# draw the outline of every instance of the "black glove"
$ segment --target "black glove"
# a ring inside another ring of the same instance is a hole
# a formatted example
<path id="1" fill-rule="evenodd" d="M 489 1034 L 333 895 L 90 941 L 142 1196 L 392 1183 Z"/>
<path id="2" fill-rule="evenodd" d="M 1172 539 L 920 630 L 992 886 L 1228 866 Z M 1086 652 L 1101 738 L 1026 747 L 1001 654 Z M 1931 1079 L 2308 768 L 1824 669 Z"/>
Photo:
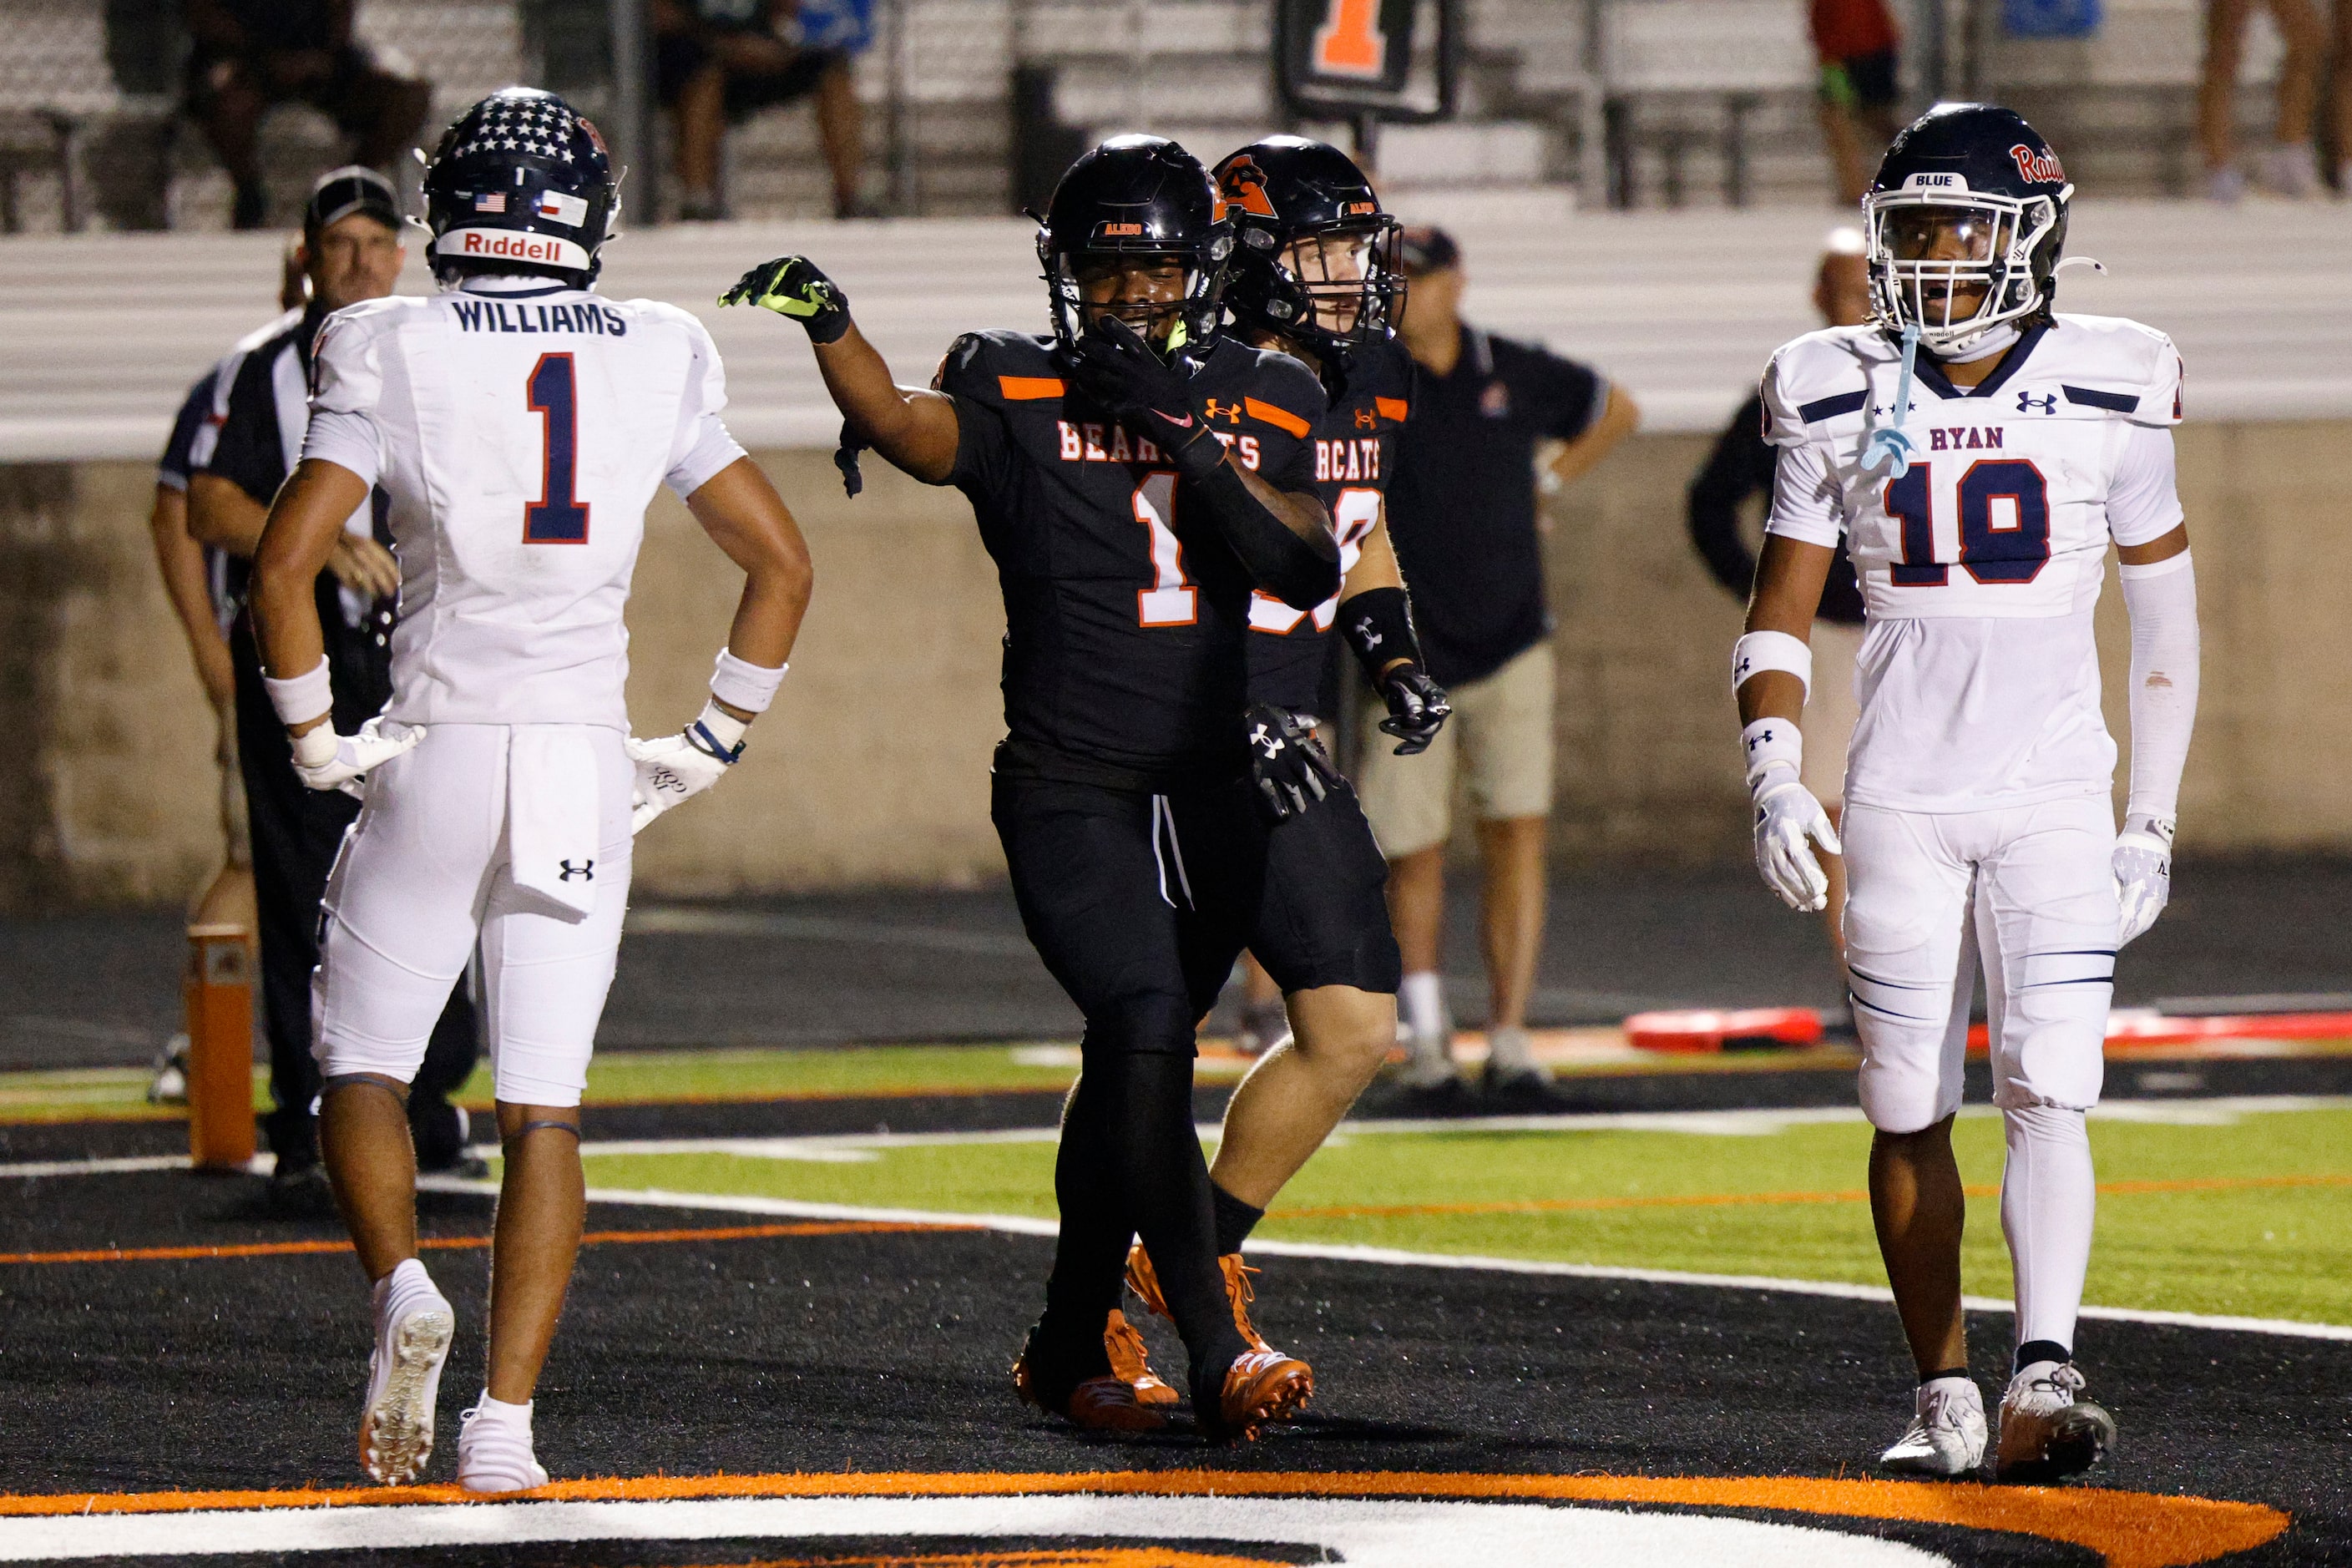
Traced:
<path id="1" fill-rule="evenodd" d="M 1223 447 L 1200 414 L 1186 370 L 1161 358 L 1124 321 L 1106 312 L 1097 316 L 1076 345 L 1071 374 L 1085 394 L 1102 404 L 1130 434 L 1149 441 L 1166 453 L 1181 475 L 1196 482 L 1207 477 L 1223 459 Z"/>
<path id="2" fill-rule="evenodd" d="M 1400 739 L 1393 753 L 1405 757 L 1425 752 L 1452 711 L 1446 694 L 1417 664 L 1399 664 L 1378 679 L 1377 687 L 1391 715 L 1379 723 L 1379 731 Z"/>
<path id="3" fill-rule="evenodd" d="M 719 305 L 756 304 L 802 323 L 813 344 L 830 344 L 844 336 L 851 322 L 845 294 L 805 257 L 790 256 L 765 262 L 747 271 L 736 284 L 719 298 Z"/>
<path id="4" fill-rule="evenodd" d="M 1325 798 L 1341 781 L 1312 733 L 1307 717 L 1274 703 L 1253 705 L 1243 716 L 1254 781 L 1273 819 L 1278 821 L 1302 813 Z"/>

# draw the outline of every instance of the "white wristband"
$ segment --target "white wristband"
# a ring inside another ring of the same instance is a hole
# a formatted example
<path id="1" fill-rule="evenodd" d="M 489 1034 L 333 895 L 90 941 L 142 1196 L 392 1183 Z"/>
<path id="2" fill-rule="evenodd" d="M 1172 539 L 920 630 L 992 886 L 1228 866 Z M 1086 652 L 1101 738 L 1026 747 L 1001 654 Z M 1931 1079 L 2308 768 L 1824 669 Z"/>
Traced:
<path id="1" fill-rule="evenodd" d="M 1783 632 L 1767 630 L 1746 633 L 1736 642 L 1731 664 L 1734 692 L 1751 677 L 1768 670 L 1781 670 L 1795 675 L 1805 689 L 1809 699 L 1812 660 L 1810 646 L 1802 639 Z"/>
<path id="2" fill-rule="evenodd" d="M 723 647 L 719 655 L 710 685 L 712 696 L 734 708 L 755 714 L 767 710 L 790 665 L 769 668 L 748 663 Z"/>
<path id="3" fill-rule="evenodd" d="M 332 696 L 330 666 L 323 656 L 318 665 L 307 674 L 281 680 L 264 674 L 264 686 L 282 723 L 289 727 L 315 720 L 331 711 Z"/>
<path id="4" fill-rule="evenodd" d="M 1802 736 L 1797 723 L 1784 719 L 1764 718 L 1748 724 L 1742 731 L 1743 748 L 1747 762 L 1746 775 L 1752 792 L 1768 770 L 1786 767 L 1792 776 L 1801 771 Z"/>

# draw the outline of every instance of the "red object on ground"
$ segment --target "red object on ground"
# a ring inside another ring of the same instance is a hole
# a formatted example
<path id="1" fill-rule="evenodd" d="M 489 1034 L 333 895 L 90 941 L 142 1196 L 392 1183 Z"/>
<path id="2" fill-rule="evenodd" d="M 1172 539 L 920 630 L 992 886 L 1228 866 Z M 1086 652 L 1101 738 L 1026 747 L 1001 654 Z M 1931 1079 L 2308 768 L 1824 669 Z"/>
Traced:
<path id="1" fill-rule="evenodd" d="M 2105 1037 L 2110 1054 L 2133 1048 L 2188 1045 L 2209 1040 L 2246 1039 L 2304 1040 L 2352 1038 L 2352 1013 L 2330 1012 L 2170 1016 L 2137 1010 L 2118 1010 L 2111 1015 Z M 1987 1053 L 1990 1047 L 1988 1025 L 1972 1024 L 1967 1048 L 1972 1053 Z"/>
<path id="2" fill-rule="evenodd" d="M 1728 1010 L 1683 1010 L 1643 1013 L 1628 1017 L 1623 1026 L 1629 1043 L 1641 1049 L 1671 1053 L 1709 1053 L 1729 1051 L 1785 1049 L 1816 1045 L 1823 1036 L 1819 1011 L 1807 1007 L 1769 1007 Z"/>

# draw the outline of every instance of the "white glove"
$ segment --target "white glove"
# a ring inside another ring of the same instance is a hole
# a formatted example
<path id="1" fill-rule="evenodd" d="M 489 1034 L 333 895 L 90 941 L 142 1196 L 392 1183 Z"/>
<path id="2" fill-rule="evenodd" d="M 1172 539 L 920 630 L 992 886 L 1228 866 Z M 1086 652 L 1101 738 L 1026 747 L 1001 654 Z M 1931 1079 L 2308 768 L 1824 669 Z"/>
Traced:
<path id="1" fill-rule="evenodd" d="M 715 706 L 680 733 L 647 741 L 629 738 L 625 746 L 635 766 L 632 831 L 636 834 L 665 812 L 711 787 L 740 758 L 743 724 L 721 715 L 718 733 L 711 728 Z"/>
<path id="2" fill-rule="evenodd" d="M 290 737 L 295 769 L 307 787 L 319 791 L 337 789 L 356 797 L 363 793 L 360 781 L 370 770 L 415 747 L 425 737 L 425 729 L 410 727 L 395 738 L 382 734 L 381 717 L 367 721 L 354 735 L 336 734 L 331 723 L 323 723 L 299 736 Z"/>
<path id="3" fill-rule="evenodd" d="M 2169 819 L 2140 814 L 2129 816 L 2113 853 L 2111 866 L 2117 886 L 2121 914 L 2117 942 L 2118 950 L 2148 930 L 2167 905 L 2169 890 L 2169 864 L 2175 823 Z"/>
<path id="4" fill-rule="evenodd" d="M 1757 866 L 1765 882 L 1790 909 L 1812 913 L 1825 908 L 1829 880 L 1815 854 L 1813 845 L 1831 854 L 1842 854 L 1842 845 L 1822 806 L 1786 763 L 1768 768 L 1756 779 L 1752 794 L 1756 815 L 1754 843 Z"/>

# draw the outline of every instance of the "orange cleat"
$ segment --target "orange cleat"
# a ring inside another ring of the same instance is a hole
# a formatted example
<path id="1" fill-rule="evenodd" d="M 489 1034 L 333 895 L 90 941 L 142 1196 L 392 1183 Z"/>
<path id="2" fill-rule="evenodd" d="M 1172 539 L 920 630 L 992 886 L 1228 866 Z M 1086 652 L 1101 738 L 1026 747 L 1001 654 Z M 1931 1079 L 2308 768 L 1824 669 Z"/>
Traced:
<path id="1" fill-rule="evenodd" d="M 1259 1271 L 1246 1265 L 1239 1252 L 1222 1256 L 1218 1258 L 1237 1331 L 1253 1352 L 1268 1352 L 1268 1344 L 1254 1327 L 1247 1310 L 1255 1296 L 1248 1277 Z M 1153 1266 L 1142 1243 L 1133 1244 L 1128 1259 L 1127 1285 L 1150 1311 L 1172 1320 Z"/>
<path id="2" fill-rule="evenodd" d="M 1120 1310 L 1112 1309 L 1108 1315 L 1104 1336 L 1105 1348 L 1114 1374 L 1131 1388 L 1138 1402 L 1146 1406 L 1162 1406 L 1179 1402 L 1180 1393 L 1155 1373 L 1149 1365 L 1147 1348 L 1140 1335 Z"/>
<path id="3" fill-rule="evenodd" d="M 1234 1444 L 1254 1439 L 1263 1423 L 1290 1418 L 1304 1407 L 1313 1392 L 1313 1373 L 1307 1363 L 1273 1349 L 1261 1347 L 1246 1352 L 1227 1370 L 1220 1401 L 1223 1440 Z"/>
<path id="4" fill-rule="evenodd" d="M 1163 1430 L 1167 1420 L 1158 1410 L 1148 1408 L 1139 1401 L 1136 1389 L 1118 1375 L 1104 1375 L 1080 1381 L 1059 1407 L 1050 1404 L 1032 1376 L 1026 1349 L 1012 1368 L 1015 1391 L 1023 1402 L 1052 1414 L 1059 1415 L 1083 1431 L 1118 1433 L 1137 1433 Z"/>

